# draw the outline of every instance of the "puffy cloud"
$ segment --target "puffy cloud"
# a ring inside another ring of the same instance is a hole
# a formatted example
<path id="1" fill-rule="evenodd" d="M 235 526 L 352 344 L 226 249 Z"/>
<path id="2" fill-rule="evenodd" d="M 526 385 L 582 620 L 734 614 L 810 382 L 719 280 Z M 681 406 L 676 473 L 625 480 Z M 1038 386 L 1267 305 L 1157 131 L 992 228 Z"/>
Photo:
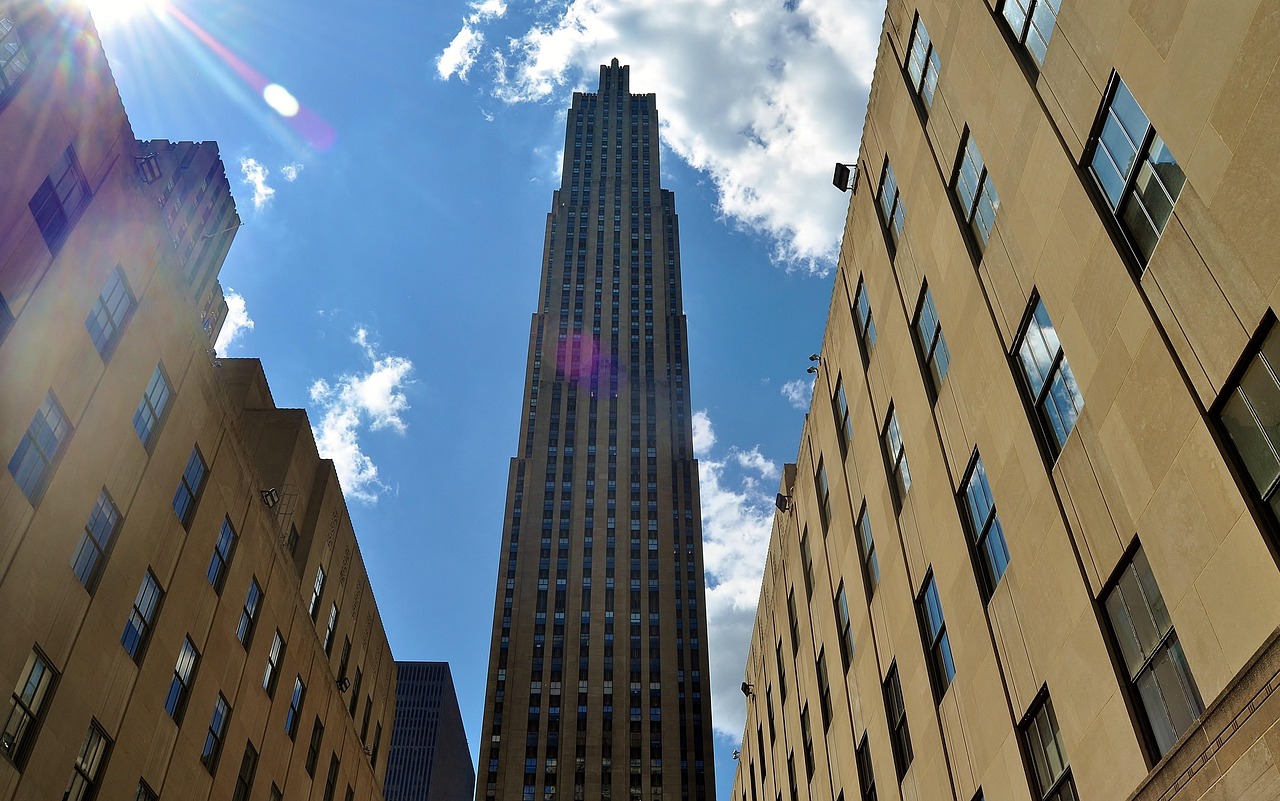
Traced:
<path id="1" fill-rule="evenodd" d="M 280 169 L 281 175 L 286 181 L 291 183 L 297 180 L 298 177 L 304 168 L 303 164 L 296 162 L 284 165 Z"/>
<path id="2" fill-rule="evenodd" d="M 462 27 L 451 42 L 437 58 L 436 63 L 437 74 L 441 79 L 446 80 L 455 75 L 461 80 L 465 81 L 471 68 L 480 54 L 484 41 L 484 34 L 478 27 L 487 22 L 503 17 L 507 10 L 506 4 L 500 0 L 486 0 L 469 4 L 473 12 L 464 18 Z"/>
<path id="3" fill-rule="evenodd" d="M 381 480 L 376 464 L 361 448 L 360 437 L 364 429 L 376 431 L 388 428 L 403 436 L 407 428 L 402 416 L 410 407 L 403 388 L 411 382 L 412 362 L 403 357 L 380 353 L 365 328 L 358 328 L 351 341 L 361 348 L 368 363 L 364 372 L 343 375 L 333 381 L 318 378 L 309 389 L 310 399 L 321 413 L 321 421 L 313 430 L 320 456 L 333 460 L 346 497 L 375 504 L 381 493 L 391 488 Z"/>
<path id="4" fill-rule="evenodd" d="M 808 411 L 814 386 L 814 380 L 796 379 L 785 383 L 779 390 L 793 408 L 803 411 Z"/>
<path id="5" fill-rule="evenodd" d="M 762 486 L 762 481 L 778 477 L 780 467 L 760 454 L 758 447 L 745 451 L 732 447 L 721 458 L 711 458 L 710 447 L 716 442 L 711 421 L 705 411 L 694 413 L 695 452 L 699 442 L 708 443 L 700 456 L 700 488 L 707 587 L 706 605 L 712 688 L 713 721 L 716 731 L 736 741 L 741 736 L 746 714 L 745 701 L 738 688 L 748 653 L 771 531 L 774 507 L 772 489 Z"/>
<path id="6" fill-rule="evenodd" d="M 245 299 L 233 289 L 228 287 L 223 295 L 228 307 L 228 312 L 214 347 L 216 352 L 221 355 L 226 355 L 230 346 L 243 334 L 254 329 L 255 324 L 248 314 Z"/>
<path id="7" fill-rule="evenodd" d="M 240 158 L 240 165 L 243 177 L 242 183 L 251 186 L 253 190 L 252 200 L 255 210 L 260 210 L 269 203 L 275 193 L 275 189 L 268 185 L 267 180 L 270 171 L 260 162 L 253 158 Z"/>
<path id="8" fill-rule="evenodd" d="M 526 0 L 506 23 L 519 28 L 500 45 L 484 47 L 479 20 L 464 26 L 470 51 L 468 67 L 486 51 L 491 93 L 509 103 L 541 101 L 573 86 L 594 92 L 599 65 L 615 57 L 632 65 L 633 91 L 657 92 L 663 119 L 662 140 L 678 157 L 709 176 L 718 193 L 720 211 L 739 228 L 769 237 L 774 260 L 790 268 L 823 275 L 833 267 L 848 199 L 829 185 L 833 163 L 855 159 L 884 11 L 884 0 L 788 0 L 565 0 L 556 4 Z"/>

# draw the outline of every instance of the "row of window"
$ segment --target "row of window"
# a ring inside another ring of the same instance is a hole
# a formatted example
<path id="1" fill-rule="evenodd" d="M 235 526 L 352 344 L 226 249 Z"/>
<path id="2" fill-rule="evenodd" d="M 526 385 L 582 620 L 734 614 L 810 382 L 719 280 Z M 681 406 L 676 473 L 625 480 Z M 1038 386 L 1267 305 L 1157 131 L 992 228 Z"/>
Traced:
<path id="1" fill-rule="evenodd" d="M 8 463 L 8 469 L 24 495 L 33 506 L 38 504 L 47 488 L 59 459 L 67 446 L 73 431 L 70 421 L 53 393 L 49 391 Z M 149 449 L 154 445 L 161 424 L 170 404 L 172 389 L 162 365 L 157 365 L 145 388 L 131 422 L 143 446 Z"/>
<path id="2" fill-rule="evenodd" d="M 1094 183 L 1109 208 L 1140 270 L 1149 262 L 1186 180 L 1183 171 L 1120 76 L 1113 73 L 1091 136 L 1085 158 Z M 966 130 L 951 183 L 960 212 L 973 233 L 978 250 L 986 248 L 1000 202 L 972 132 Z M 1060 7 L 1060 0 L 1005 0 L 1000 11 L 1011 35 L 1023 46 L 1038 67 L 1043 64 Z M 938 85 L 941 63 L 924 23 L 917 12 L 905 56 L 904 74 L 913 93 L 920 98 L 922 110 L 927 113 Z M 895 245 L 901 236 L 905 223 L 897 183 L 886 159 L 878 195 L 886 229 Z"/>

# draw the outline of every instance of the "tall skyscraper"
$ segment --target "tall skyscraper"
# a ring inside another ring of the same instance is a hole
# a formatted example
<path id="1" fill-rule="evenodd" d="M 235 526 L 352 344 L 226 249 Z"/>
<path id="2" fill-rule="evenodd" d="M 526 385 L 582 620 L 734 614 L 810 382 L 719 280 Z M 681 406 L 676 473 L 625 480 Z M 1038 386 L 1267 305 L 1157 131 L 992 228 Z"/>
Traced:
<path id="1" fill-rule="evenodd" d="M 395 721 L 388 757 L 384 796 L 387 801 L 469 801 L 474 792 L 475 776 L 451 671 L 448 662 L 418 662 L 396 661 L 397 675 L 395 693 Z"/>
<path id="2" fill-rule="evenodd" d="M 795 465 L 784 477 L 785 511 L 777 514 L 745 677 L 751 689 L 732 799 L 1179 801 L 1280 798 L 1280 330 L 1280 279 L 1274 244 L 1280 185 L 1262 166 L 1279 150 L 1273 121 L 1280 104 L 1280 36 L 1274 3 L 1197 0 L 1153 7 L 1109 0 L 893 0 L 888 3 L 815 389 Z"/>
<path id="3" fill-rule="evenodd" d="M 575 93 L 567 121 L 562 180 L 547 217 L 539 306 L 532 319 L 519 446 L 510 468 L 477 788 L 477 801 L 548 801 L 552 799 L 705 799 L 714 797 L 708 669 L 697 467 L 693 452 L 677 225 L 673 194 L 659 187 L 658 120 L 654 95 L 630 94 L 628 66 L 602 65 L 598 93 Z"/>

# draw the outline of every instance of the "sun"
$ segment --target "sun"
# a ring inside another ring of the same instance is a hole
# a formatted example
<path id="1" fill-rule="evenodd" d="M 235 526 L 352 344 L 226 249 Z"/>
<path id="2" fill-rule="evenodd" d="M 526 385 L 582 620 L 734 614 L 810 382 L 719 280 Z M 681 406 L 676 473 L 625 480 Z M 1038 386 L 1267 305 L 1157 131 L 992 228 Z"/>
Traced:
<path id="1" fill-rule="evenodd" d="M 101 28 L 113 27 L 124 23 L 144 13 L 157 13 L 164 4 L 164 0 L 83 0 L 91 13 L 96 25 Z"/>

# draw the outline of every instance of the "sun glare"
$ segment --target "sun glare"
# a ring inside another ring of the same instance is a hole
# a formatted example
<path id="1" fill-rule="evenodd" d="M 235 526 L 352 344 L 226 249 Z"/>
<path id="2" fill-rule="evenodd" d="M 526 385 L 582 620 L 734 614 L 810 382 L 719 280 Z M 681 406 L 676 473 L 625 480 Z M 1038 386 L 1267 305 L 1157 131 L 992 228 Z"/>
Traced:
<path id="1" fill-rule="evenodd" d="M 155 13 L 160 10 L 164 0 L 85 0 L 96 24 L 101 28 L 107 28 L 122 24 L 145 12 Z"/>

